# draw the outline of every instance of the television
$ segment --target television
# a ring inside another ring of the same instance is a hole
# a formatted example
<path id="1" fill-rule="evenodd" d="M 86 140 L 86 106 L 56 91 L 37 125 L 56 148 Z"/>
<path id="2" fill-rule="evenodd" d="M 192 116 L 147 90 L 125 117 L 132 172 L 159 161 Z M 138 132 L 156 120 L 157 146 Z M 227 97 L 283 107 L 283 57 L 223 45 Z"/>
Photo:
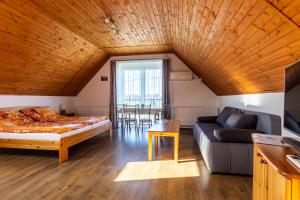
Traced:
<path id="1" fill-rule="evenodd" d="M 293 64 L 285 69 L 285 88 L 284 119 L 284 125 L 285 129 L 286 129 L 293 133 L 297 136 L 300 136 L 300 61 L 296 62 L 298 63 Z"/>

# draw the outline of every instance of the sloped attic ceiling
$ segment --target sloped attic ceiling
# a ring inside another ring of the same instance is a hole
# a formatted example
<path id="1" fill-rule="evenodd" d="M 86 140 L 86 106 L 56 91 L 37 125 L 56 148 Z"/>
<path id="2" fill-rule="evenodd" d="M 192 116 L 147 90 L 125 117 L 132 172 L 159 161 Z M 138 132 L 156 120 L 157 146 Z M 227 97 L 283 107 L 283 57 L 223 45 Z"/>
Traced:
<path id="1" fill-rule="evenodd" d="M 67 95 L 76 95 L 110 56 L 147 53 L 175 52 L 217 95 L 270 92 L 283 91 L 283 67 L 300 58 L 300 0 L 147 0 L 19 0 L 2 0 L 0 4 L 0 43 L 1 68 L 0 93 L 5 94 Z M 120 30 L 120 34 L 114 34 L 110 26 L 104 22 L 104 16 L 112 16 L 117 26 Z"/>

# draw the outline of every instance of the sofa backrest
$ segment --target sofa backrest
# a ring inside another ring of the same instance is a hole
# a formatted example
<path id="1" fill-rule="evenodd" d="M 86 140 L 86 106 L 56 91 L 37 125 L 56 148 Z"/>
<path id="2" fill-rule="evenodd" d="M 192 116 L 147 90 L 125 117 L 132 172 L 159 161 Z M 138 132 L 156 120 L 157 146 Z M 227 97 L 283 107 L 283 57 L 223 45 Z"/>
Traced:
<path id="1" fill-rule="evenodd" d="M 234 108 L 237 109 L 244 113 L 249 114 L 253 114 L 257 115 L 257 123 L 256 130 L 265 132 L 266 133 L 274 135 L 281 135 L 281 117 L 279 116 L 267 113 L 260 112 L 247 110 L 244 109 Z M 229 108 L 233 108 L 234 109 L 233 107 L 229 107 Z"/>

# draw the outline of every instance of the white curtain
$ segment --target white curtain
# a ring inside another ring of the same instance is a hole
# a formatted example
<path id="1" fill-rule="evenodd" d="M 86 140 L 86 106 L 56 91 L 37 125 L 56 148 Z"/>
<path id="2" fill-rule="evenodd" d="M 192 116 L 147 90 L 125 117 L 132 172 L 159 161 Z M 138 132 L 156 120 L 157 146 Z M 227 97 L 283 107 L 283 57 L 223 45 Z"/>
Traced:
<path id="1" fill-rule="evenodd" d="M 161 108 L 162 104 L 162 60 L 133 60 L 129 61 L 117 61 L 117 96 L 118 104 L 125 104 L 130 105 L 143 104 L 147 105 L 151 104 L 151 107 Z"/>

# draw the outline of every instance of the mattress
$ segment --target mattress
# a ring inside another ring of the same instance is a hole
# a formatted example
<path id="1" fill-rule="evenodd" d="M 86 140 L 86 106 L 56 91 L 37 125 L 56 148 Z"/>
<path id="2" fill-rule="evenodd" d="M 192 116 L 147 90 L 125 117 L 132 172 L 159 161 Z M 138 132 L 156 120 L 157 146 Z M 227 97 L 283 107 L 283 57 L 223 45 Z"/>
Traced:
<path id="1" fill-rule="evenodd" d="M 110 120 L 105 120 L 94 124 L 88 125 L 78 129 L 67 132 L 61 134 L 55 133 L 25 133 L 19 134 L 21 133 L 16 133 L 0 132 L 0 139 L 16 139 L 31 140 L 35 140 L 54 141 L 60 141 L 62 138 L 78 134 L 101 126 L 109 125 L 110 124 Z"/>

